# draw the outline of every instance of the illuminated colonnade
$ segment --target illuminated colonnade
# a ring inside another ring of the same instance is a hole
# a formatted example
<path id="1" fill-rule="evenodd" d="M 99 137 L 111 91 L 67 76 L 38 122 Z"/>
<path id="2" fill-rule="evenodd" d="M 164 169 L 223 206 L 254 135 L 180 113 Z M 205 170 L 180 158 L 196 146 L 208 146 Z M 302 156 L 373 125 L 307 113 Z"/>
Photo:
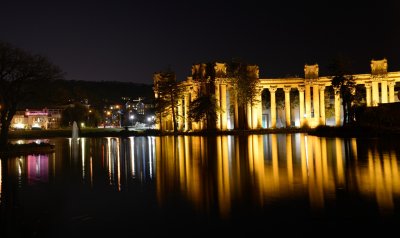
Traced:
<path id="1" fill-rule="evenodd" d="M 258 129 L 263 128 L 262 121 L 263 112 L 262 109 L 262 91 L 267 89 L 270 94 L 270 121 L 269 128 L 277 128 L 277 111 L 276 90 L 283 90 L 285 95 L 285 123 L 286 127 L 292 126 L 290 94 L 291 90 L 297 90 L 299 97 L 299 127 L 307 125 L 313 128 L 317 126 L 326 124 L 325 99 L 325 88 L 331 86 L 332 77 L 319 77 L 319 69 L 317 64 L 314 65 L 305 65 L 304 69 L 305 77 L 299 78 L 260 79 L 259 87 L 257 89 L 255 101 L 253 104 L 248 103 L 245 117 L 248 129 Z M 387 60 L 371 60 L 371 74 L 360 74 L 354 75 L 355 83 L 364 85 L 366 90 L 366 105 L 369 107 L 376 106 L 380 103 L 390 103 L 395 102 L 395 92 L 394 90 L 396 83 L 400 81 L 400 72 L 387 72 Z M 214 67 L 216 75 L 214 83 L 215 89 L 215 94 L 217 105 L 221 110 L 217 112 L 217 121 L 215 126 L 218 130 L 239 129 L 239 122 L 238 99 L 234 93 L 233 86 L 226 76 L 226 65 L 223 63 L 216 63 Z M 200 123 L 191 122 L 188 116 L 190 104 L 194 100 L 199 96 L 201 91 L 209 81 L 205 80 L 201 81 L 188 77 L 186 81 L 182 82 L 181 86 L 185 88 L 183 95 L 178 104 L 178 130 L 183 131 L 200 130 L 205 128 L 204 122 Z M 341 125 L 341 99 L 339 94 L 335 89 L 334 94 L 334 117 L 335 125 Z M 258 79 L 258 66 L 248 66 L 249 72 L 255 73 Z M 228 117 L 232 106 L 233 110 L 232 120 Z M 201 74 L 205 74 L 204 68 Z"/>

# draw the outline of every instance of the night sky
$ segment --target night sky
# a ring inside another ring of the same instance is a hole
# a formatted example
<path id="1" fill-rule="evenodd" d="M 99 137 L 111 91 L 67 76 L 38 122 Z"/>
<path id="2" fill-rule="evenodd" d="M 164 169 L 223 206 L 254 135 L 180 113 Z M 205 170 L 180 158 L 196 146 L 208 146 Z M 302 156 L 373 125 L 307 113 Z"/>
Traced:
<path id="1" fill-rule="evenodd" d="M 293 76 L 303 77 L 305 64 L 319 63 L 321 76 L 329 74 L 328 65 L 336 55 L 343 55 L 353 61 L 353 73 L 370 73 L 370 59 L 387 58 L 389 71 L 400 71 L 400 4 L 396 1 L 381 0 L 355 3 L 351 1 L 223 1 L 116 1 L 38 1 L 2 1 L 0 8 L 0 39 L 32 52 L 44 55 L 66 72 L 66 79 L 71 80 L 100 81 L 119 81 L 152 84 L 152 73 L 170 68 L 176 72 L 179 82 L 190 75 L 192 64 L 201 62 L 218 61 L 226 61 L 237 58 L 249 63 L 260 65 L 260 78 L 271 78 Z"/>

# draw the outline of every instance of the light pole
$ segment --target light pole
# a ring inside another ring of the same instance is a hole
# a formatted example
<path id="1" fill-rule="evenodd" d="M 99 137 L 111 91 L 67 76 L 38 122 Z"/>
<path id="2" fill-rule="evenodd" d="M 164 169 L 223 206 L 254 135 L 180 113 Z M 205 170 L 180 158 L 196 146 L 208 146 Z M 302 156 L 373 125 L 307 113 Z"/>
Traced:
<path id="1" fill-rule="evenodd" d="M 130 115 L 129 119 L 130 119 L 132 127 L 133 125 L 134 115 Z"/>

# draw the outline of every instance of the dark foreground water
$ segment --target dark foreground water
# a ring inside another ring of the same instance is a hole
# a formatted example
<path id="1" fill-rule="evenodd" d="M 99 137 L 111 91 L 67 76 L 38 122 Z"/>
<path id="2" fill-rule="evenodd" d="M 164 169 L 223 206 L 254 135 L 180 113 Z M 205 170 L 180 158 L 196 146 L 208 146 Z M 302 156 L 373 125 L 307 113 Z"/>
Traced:
<path id="1" fill-rule="evenodd" d="M 302 134 L 271 134 L 267 135 L 204 137 L 185 136 L 177 137 L 83 138 L 76 141 L 66 138 L 50 139 L 57 146 L 54 154 L 21 156 L 16 158 L 1 158 L 0 191 L 0 237 L 194 237 L 217 236 L 266 237 L 332 237 L 398 234 L 400 223 L 400 201 L 399 140 L 321 138 Z"/>

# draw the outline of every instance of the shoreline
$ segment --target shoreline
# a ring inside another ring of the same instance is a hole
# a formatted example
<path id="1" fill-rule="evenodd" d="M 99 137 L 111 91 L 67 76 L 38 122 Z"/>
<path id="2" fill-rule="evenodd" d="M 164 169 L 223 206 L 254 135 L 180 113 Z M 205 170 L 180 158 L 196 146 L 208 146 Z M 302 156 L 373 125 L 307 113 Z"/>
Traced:
<path id="1" fill-rule="evenodd" d="M 79 133 L 79 137 L 119 137 L 142 136 L 209 136 L 232 135 L 236 135 L 240 136 L 244 135 L 261 134 L 297 133 L 306 133 L 310 135 L 324 137 L 341 137 L 345 138 L 352 137 L 400 137 L 400 128 L 396 128 L 376 126 L 366 125 L 367 126 L 353 125 L 348 125 L 346 126 L 320 126 L 311 129 L 306 127 L 302 128 L 294 127 L 286 128 L 243 130 L 238 130 L 216 131 L 218 130 L 206 131 L 172 132 L 160 132 L 159 130 L 149 129 L 141 131 L 129 130 L 122 128 L 94 128 L 82 129 Z M 37 139 L 63 137 L 69 138 L 72 137 L 72 129 L 58 129 L 56 130 L 11 131 L 9 135 L 9 139 Z"/>
<path id="2" fill-rule="evenodd" d="M 100 128 L 82 129 L 78 137 L 86 137 L 90 138 L 101 137 L 120 137 L 143 136 L 217 136 L 228 135 L 241 136 L 267 134 L 282 134 L 305 133 L 312 136 L 324 137 L 349 138 L 370 138 L 395 139 L 400 138 L 400 128 L 392 128 L 376 126 L 347 125 L 338 127 L 330 126 L 319 126 L 313 129 L 307 128 L 286 128 L 266 129 L 248 130 L 210 131 L 203 131 L 181 132 L 176 133 L 170 132 L 162 132 L 153 129 L 140 131 L 131 131 L 121 128 L 106 129 Z M 13 144 L 9 143 L 6 147 L 0 149 L 0 156 L 16 156 L 30 154 L 41 154 L 54 152 L 54 145 L 47 143 L 43 143 L 37 144 L 33 142 L 28 144 Z M 20 139 L 45 139 L 61 137 L 68 138 L 72 137 L 72 129 L 61 129 L 57 130 L 23 131 L 12 131 L 9 135 L 9 139 L 17 140 Z"/>
<path id="3" fill-rule="evenodd" d="M 248 130 L 237 130 L 219 131 L 215 130 L 209 131 L 200 131 L 178 132 L 177 133 L 171 132 L 161 132 L 158 130 L 152 129 L 142 130 L 144 131 L 127 130 L 123 128 L 118 128 L 108 129 L 98 128 L 82 129 L 79 133 L 79 137 L 119 137 L 142 136 L 186 136 L 208 136 L 231 135 L 247 135 L 256 134 L 289 133 L 308 133 L 313 129 L 305 128 L 296 128 L 293 127 L 289 128 L 264 129 Z M 35 130 L 13 131 L 9 133 L 9 139 L 37 139 L 46 138 L 65 137 L 67 138 L 72 137 L 72 129 L 58 129 L 56 130 Z"/>

